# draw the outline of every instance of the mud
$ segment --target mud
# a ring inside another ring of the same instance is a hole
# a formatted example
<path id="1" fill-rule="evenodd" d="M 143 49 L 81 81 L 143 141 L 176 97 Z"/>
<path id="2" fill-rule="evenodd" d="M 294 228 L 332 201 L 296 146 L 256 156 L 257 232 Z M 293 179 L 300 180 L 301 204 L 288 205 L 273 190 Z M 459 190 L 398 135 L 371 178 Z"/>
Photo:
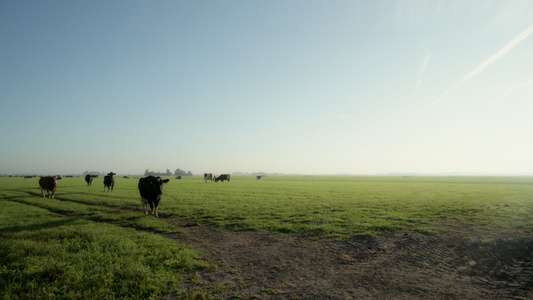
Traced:
<path id="1" fill-rule="evenodd" d="M 341 241 L 331 240 L 316 241 L 297 235 L 279 235 L 261 232 L 238 232 L 182 222 L 178 226 L 184 229 L 185 233 L 168 236 L 178 241 L 202 252 L 205 260 L 217 266 L 216 270 L 204 270 L 188 277 L 182 286 L 188 290 L 187 295 L 171 295 L 176 299 L 195 296 L 200 288 L 215 291 L 213 295 L 226 299 L 234 298 L 249 299 L 533 299 L 533 232 L 521 231 L 500 233 L 488 232 L 473 232 L 471 228 L 464 228 L 433 235 L 406 233 L 387 234 L 375 237 L 355 237 Z M 218 291 L 212 287 L 223 287 Z"/>

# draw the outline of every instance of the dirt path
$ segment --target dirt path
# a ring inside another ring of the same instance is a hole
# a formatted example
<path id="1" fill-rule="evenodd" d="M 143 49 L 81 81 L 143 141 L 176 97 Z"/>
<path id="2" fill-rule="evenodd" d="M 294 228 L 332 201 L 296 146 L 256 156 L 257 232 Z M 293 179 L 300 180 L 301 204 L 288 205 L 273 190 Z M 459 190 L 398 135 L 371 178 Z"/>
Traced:
<path id="1" fill-rule="evenodd" d="M 497 239 L 487 234 L 467 238 L 468 231 L 435 235 L 389 234 L 373 238 L 355 238 L 344 241 L 313 242 L 305 238 L 296 236 L 283 236 L 257 232 L 235 232 L 227 230 L 214 230 L 208 227 L 179 224 L 187 233 L 170 236 L 175 240 L 201 251 L 207 261 L 218 266 L 218 271 L 201 271 L 200 277 L 185 283 L 188 289 L 218 285 L 229 285 L 233 287 L 215 295 L 224 298 L 261 299 L 533 299 L 533 232 L 523 232 Z"/>
<path id="2" fill-rule="evenodd" d="M 202 252 L 206 261 L 218 266 L 216 271 L 200 271 L 199 277 L 191 275 L 184 285 L 189 291 L 189 296 L 193 295 L 195 290 L 218 286 L 226 286 L 218 292 L 213 292 L 215 296 L 226 299 L 450 299 L 508 299 L 533 300 L 533 231 L 495 232 L 485 232 L 464 226 L 448 229 L 446 234 L 426 235 L 406 233 L 387 234 L 376 237 L 356 237 L 342 241 L 325 241 L 315 242 L 298 235 L 278 235 L 261 232 L 238 232 L 194 224 L 161 216 L 166 220 L 185 232 L 165 235 L 165 236 Z M 107 208 L 129 213 L 140 213 L 136 210 L 103 206 Z M 184 296 L 170 296 L 178 300 Z"/>

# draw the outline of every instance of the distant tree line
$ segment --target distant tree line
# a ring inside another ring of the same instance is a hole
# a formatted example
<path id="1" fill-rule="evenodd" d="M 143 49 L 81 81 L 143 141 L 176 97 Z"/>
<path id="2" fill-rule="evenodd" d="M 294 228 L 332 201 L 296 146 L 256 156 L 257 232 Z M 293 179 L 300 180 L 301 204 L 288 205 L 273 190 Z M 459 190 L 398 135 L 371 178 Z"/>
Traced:
<path id="1" fill-rule="evenodd" d="M 192 172 L 191 171 L 187 171 L 187 172 L 178 168 L 179 169 L 176 169 L 172 175 L 171 171 L 168 169 L 167 168 L 166 172 L 155 172 L 148 169 L 145 170 L 144 176 L 189 176 L 193 176 Z"/>
<path id="2" fill-rule="evenodd" d="M 93 171 L 86 171 L 82 173 L 82 176 L 89 175 L 96 175 L 103 176 L 107 175 L 107 174 L 103 172 Z"/>

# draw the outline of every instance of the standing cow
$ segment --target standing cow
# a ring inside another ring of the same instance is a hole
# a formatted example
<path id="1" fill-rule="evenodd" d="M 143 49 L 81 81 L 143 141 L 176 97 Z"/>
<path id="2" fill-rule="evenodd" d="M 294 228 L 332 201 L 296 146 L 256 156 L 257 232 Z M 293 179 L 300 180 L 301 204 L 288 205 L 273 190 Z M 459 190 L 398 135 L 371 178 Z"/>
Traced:
<path id="1" fill-rule="evenodd" d="M 48 176 L 42 177 L 39 181 L 40 188 L 42 192 L 43 196 L 43 198 L 47 198 L 45 196 L 45 191 L 47 192 L 48 196 L 50 199 L 54 199 L 55 192 L 57 188 L 57 181 L 63 178 L 60 177 L 62 176 L 56 175 L 58 176 Z M 51 193 L 51 198 L 50 195 L 50 191 Z"/>
<path id="2" fill-rule="evenodd" d="M 116 175 L 116 173 L 110 172 L 104 178 L 104 192 L 107 186 L 108 192 L 111 190 L 112 192 L 114 187 L 115 182 L 114 175 Z"/>
<path id="3" fill-rule="evenodd" d="M 85 177 L 85 181 L 86 181 L 88 186 L 91 186 L 92 184 L 93 179 L 98 177 L 98 175 L 93 175 L 87 174 Z"/>
<path id="4" fill-rule="evenodd" d="M 139 179 L 138 187 L 141 196 L 141 200 L 146 215 L 148 215 L 148 205 L 150 205 L 150 209 L 152 214 L 154 214 L 154 206 L 155 208 L 155 215 L 158 219 L 158 209 L 159 203 L 163 192 L 163 184 L 169 182 L 169 179 L 162 180 L 161 177 L 148 176 L 144 178 Z"/>
<path id="5" fill-rule="evenodd" d="M 227 180 L 229 183 L 230 181 L 230 174 L 221 174 L 220 176 L 215 178 L 215 182 Z"/>
<path id="6" fill-rule="evenodd" d="M 204 179 L 206 184 L 208 180 L 211 180 L 211 183 L 215 178 L 215 176 L 211 173 L 204 173 Z"/>

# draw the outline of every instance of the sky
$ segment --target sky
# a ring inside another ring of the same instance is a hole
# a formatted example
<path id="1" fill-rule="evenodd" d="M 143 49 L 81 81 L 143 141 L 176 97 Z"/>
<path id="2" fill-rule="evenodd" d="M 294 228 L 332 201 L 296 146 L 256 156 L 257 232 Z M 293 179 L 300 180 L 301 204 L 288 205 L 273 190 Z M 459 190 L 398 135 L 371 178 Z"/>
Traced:
<path id="1" fill-rule="evenodd" d="M 78 174 L 89 171 L 143 174 L 146 169 L 158 172 L 181 169 L 194 174 L 248 172 L 296 174 L 383 174 L 396 173 L 533 174 L 533 0 L 413 1 L 317 1 L 313 0 L 225 1 L 107 1 L 9 1 L 0 1 L 0 174 Z"/>

